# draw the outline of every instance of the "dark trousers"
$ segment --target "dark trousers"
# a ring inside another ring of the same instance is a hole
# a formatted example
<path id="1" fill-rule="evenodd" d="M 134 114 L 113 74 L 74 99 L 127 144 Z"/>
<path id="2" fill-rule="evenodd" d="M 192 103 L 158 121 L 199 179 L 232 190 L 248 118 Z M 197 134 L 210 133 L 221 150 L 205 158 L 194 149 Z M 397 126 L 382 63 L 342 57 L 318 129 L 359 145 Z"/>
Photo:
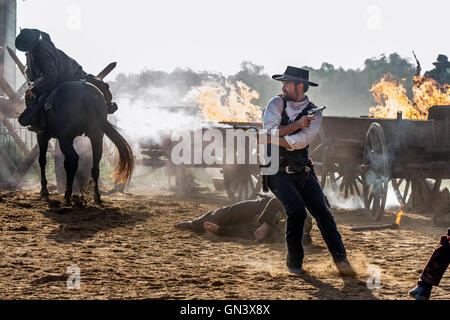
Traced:
<path id="1" fill-rule="evenodd" d="M 450 227 L 448 233 L 442 237 L 439 244 L 433 253 L 424 269 L 419 281 L 419 284 L 425 282 L 425 284 L 434 286 L 438 286 L 450 262 Z"/>
<path id="2" fill-rule="evenodd" d="M 346 251 L 334 219 L 327 206 L 324 194 L 318 182 L 311 173 L 302 188 L 299 192 L 299 185 L 302 184 L 301 174 L 289 174 L 280 170 L 277 174 L 268 177 L 268 185 L 270 189 L 283 204 L 287 215 L 286 228 L 287 262 L 289 267 L 301 267 L 304 255 L 302 243 L 302 239 L 304 223 L 307 216 L 306 207 L 315 219 L 325 242 L 329 250 L 335 261 L 346 258 Z"/>

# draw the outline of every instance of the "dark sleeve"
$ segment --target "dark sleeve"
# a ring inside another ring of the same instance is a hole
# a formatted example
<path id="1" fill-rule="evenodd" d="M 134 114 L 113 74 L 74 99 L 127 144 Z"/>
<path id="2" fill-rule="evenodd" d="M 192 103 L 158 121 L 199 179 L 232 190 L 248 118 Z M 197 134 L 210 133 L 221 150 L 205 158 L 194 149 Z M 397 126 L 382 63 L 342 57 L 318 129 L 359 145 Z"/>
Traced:
<path id="1" fill-rule="evenodd" d="M 274 227 L 278 224 L 277 219 L 278 215 L 276 214 L 279 212 L 285 212 L 282 203 L 276 198 L 272 198 L 267 204 L 260 216 L 259 221 L 261 224 L 266 223 L 270 226 Z"/>
<path id="2" fill-rule="evenodd" d="M 33 70 L 33 68 L 34 64 L 33 59 L 30 53 L 28 51 L 26 54 L 26 60 L 27 62 L 26 67 L 27 65 L 25 72 L 26 70 L 26 75 L 29 81 L 34 81 L 36 80 L 35 77 Z"/>
<path id="3" fill-rule="evenodd" d="M 42 71 L 42 76 L 34 82 L 32 92 L 38 96 L 42 94 L 55 88 L 57 82 L 58 76 L 58 72 L 55 59 L 50 53 L 50 52 L 44 49 L 38 49 L 34 57 L 36 62 L 40 67 Z"/>

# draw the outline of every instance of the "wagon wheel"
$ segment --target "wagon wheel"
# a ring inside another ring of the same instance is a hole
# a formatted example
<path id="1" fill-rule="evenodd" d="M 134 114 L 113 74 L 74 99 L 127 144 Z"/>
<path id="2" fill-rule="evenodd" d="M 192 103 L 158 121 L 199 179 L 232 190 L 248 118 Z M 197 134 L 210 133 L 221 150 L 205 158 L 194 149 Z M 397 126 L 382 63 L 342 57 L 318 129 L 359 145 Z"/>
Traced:
<path id="1" fill-rule="evenodd" d="M 180 166 L 169 166 L 167 168 L 168 184 L 171 191 L 175 192 L 179 195 L 191 195 L 194 190 L 194 178 L 192 174 L 184 167 Z"/>
<path id="2" fill-rule="evenodd" d="M 322 176 L 321 181 L 322 188 L 324 188 L 328 181 L 331 186 L 332 190 L 337 193 L 342 197 L 346 199 L 353 197 L 357 197 L 362 198 L 363 194 L 363 182 L 360 170 L 356 170 L 355 165 L 349 164 L 342 164 L 338 163 L 333 166 L 327 168 L 327 173 Z"/>
<path id="3" fill-rule="evenodd" d="M 406 204 L 408 208 L 423 209 L 428 209 L 432 207 L 437 198 L 439 199 L 440 190 L 442 179 L 438 178 L 437 179 L 423 178 L 415 178 L 413 179 L 393 179 L 391 181 L 395 191 L 400 204 Z M 397 191 L 401 196 L 401 203 L 398 198 Z"/>
<path id="4" fill-rule="evenodd" d="M 223 167 L 224 184 L 228 196 L 231 201 L 235 202 L 247 200 L 256 198 L 256 197 L 262 186 L 260 178 L 260 171 L 259 166 L 241 165 L 228 165 Z"/>
<path id="5" fill-rule="evenodd" d="M 387 150 L 384 133 L 382 127 L 377 123 L 373 123 L 368 130 L 366 137 L 366 143 L 364 152 L 363 169 L 363 196 L 365 207 L 369 215 L 377 220 L 381 219 L 385 207 L 388 188 L 388 183 L 390 174 L 387 156 Z"/>
<path id="6" fill-rule="evenodd" d="M 393 178 L 391 181 L 396 197 L 400 205 L 407 204 L 410 199 L 411 195 L 412 188 L 411 185 L 412 180 L 408 178 L 406 179 L 402 179 Z"/>
<path id="7" fill-rule="evenodd" d="M 323 165 L 323 158 L 322 153 L 323 155 L 322 145 L 320 137 L 320 135 L 317 135 L 312 142 L 309 147 L 309 157 L 312 159 L 314 167 L 315 172 L 318 176 L 322 177 Z"/>

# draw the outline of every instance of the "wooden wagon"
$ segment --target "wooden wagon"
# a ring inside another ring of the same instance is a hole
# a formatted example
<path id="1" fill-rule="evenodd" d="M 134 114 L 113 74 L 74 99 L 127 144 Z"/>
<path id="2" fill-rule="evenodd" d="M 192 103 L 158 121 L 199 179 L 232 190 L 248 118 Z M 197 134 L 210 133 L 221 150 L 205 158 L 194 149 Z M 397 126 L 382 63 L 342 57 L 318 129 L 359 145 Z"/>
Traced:
<path id="1" fill-rule="evenodd" d="M 397 119 L 377 119 L 365 117 L 358 118 L 340 117 L 324 117 L 320 130 L 320 134 L 311 147 L 310 154 L 320 170 L 322 188 L 328 184 L 345 198 L 353 196 L 361 197 L 365 207 L 370 216 L 380 220 L 385 208 L 389 182 L 391 183 L 399 203 L 406 206 L 430 205 L 440 191 L 441 181 L 450 177 L 450 106 L 435 106 L 430 108 L 428 120 L 407 120 L 402 118 L 400 112 Z"/>
<path id="2" fill-rule="evenodd" d="M 223 175 L 223 179 L 212 178 L 217 191 L 224 188 L 230 200 L 234 202 L 256 198 L 257 194 L 261 190 L 260 167 L 259 163 L 250 164 L 249 157 L 257 152 L 256 146 L 251 146 L 248 137 L 245 140 L 245 160 L 243 164 L 221 164 L 220 162 L 209 164 L 202 163 L 196 164 L 194 160 L 188 164 L 176 165 L 172 162 L 171 157 L 172 149 L 178 142 L 171 142 L 171 133 L 161 138 L 161 141 L 157 143 L 150 141 L 140 143 L 141 154 L 145 157 L 137 162 L 138 164 L 149 167 L 156 168 L 167 168 L 168 182 L 171 189 L 182 195 L 187 195 L 195 189 L 194 180 L 190 174 L 188 168 L 219 168 Z M 222 123 L 203 123 L 202 135 L 207 129 L 219 129 L 222 133 L 222 137 L 226 137 L 225 130 L 232 129 L 255 130 L 261 127 L 261 123 L 249 123 L 226 122 Z M 223 140 L 223 158 L 226 158 L 227 152 L 231 152 L 234 156 L 238 156 L 237 144 L 233 150 L 225 150 L 226 142 Z M 195 138 L 191 138 L 192 144 L 190 149 L 194 150 L 193 142 Z M 204 149 L 210 142 L 203 142 Z M 189 132 L 193 136 L 195 131 Z"/>

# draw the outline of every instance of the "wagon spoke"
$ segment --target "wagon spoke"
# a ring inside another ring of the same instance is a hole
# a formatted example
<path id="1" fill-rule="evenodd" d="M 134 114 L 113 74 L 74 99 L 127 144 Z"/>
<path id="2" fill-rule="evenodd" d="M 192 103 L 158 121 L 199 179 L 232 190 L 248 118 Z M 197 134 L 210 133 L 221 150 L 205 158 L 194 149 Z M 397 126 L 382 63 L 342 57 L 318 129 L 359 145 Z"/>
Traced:
<path id="1" fill-rule="evenodd" d="M 359 190 L 359 186 L 358 186 L 356 181 L 352 182 L 354 183 L 354 187 L 356 191 L 356 193 L 357 193 L 360 198 L 361 196 L 361 191 Z"/>
<path id="2" fill-rule="evenodd" d="M 411 184 L 411 180 L 407 180 L 406 185 L 404 191 L 403 197 L 402 199 L 403 203 L 406 203 L 409 190 Z"/>
<path id="3" fill-rule="evenodd" d="M 321 147 L 321 144 L 320 144 L 309 153 L 311 157 L 318 151 L 320 151 Z"/>
<path id="4" fill-rule="evenodd" d="M 353 181 L 349 181 L 350 194 L 353 195 L 357 192 L 354 191 L 353 183 L 354 183 Z"/>
<path id="5" fill-rule="evenodd" d="M 252 176 L 249 176 L 248 183 L 249 183 L 251 192 L 250 191 L 249 196 L 254 192 L 255 192 L 255 187 L 254 183 L 253 178 Z"/>
<path id="6" fill-rule="evenodd" d="M 371 193 L 370 193 L 368 201 L 368 206 L 370 209 L 373 200 L 374 198 L 373 194 Z"/>

